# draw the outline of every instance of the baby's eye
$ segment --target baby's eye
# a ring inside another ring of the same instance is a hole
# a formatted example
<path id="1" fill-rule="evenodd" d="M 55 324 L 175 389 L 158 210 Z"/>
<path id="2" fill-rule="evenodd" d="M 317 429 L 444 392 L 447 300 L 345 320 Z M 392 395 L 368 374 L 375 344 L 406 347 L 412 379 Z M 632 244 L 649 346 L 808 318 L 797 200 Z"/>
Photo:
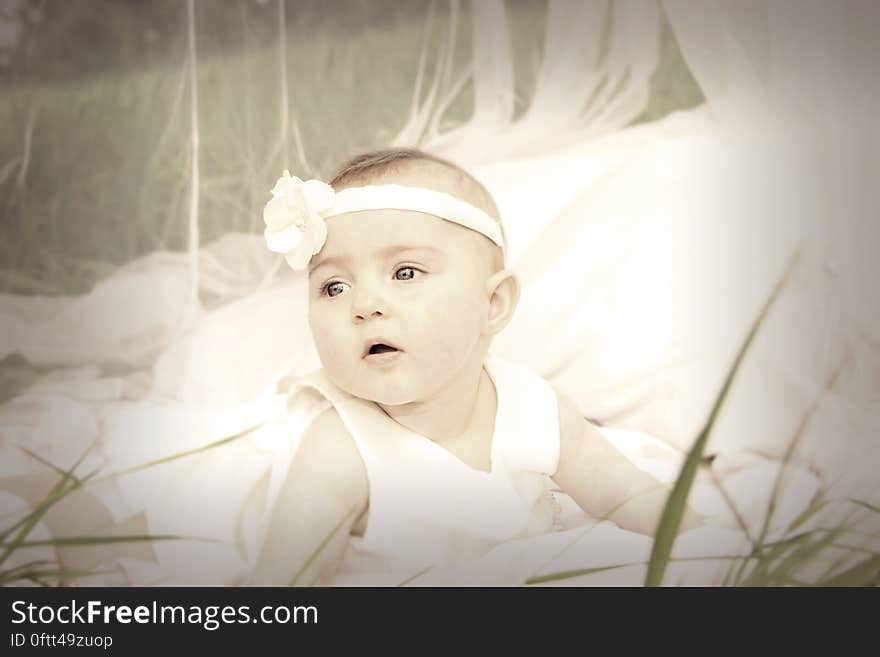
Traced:
<path id="1" fill-rule="evenodd" d="M 329 297 L 334 297 L 342 293 L 348 286 L 348 284 L 338 281 L 333 281 L 326 284 L 321 293 Z"/>
<path id="2" fill-rule="evenodd" d="M 404 266 L 406 267 L 401 267 L 395 271 L 394 278 L 397 280 L 409 280 L 413 279 L 416 275 L 417 269 L 409 266 Z"/>

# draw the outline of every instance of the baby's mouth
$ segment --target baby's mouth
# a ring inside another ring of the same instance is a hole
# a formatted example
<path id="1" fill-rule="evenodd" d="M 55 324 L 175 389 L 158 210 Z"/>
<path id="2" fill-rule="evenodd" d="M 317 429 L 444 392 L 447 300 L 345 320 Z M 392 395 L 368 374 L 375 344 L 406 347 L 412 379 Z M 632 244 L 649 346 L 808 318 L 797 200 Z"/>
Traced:
<path id="1" fill-rule="evenodd" d="M 376 341 L 368 344 L 366 349 L 362 357 L 365 358 L 372 355 L 388 354 L 402 351 L 398 348 L 389 342 Z"/>

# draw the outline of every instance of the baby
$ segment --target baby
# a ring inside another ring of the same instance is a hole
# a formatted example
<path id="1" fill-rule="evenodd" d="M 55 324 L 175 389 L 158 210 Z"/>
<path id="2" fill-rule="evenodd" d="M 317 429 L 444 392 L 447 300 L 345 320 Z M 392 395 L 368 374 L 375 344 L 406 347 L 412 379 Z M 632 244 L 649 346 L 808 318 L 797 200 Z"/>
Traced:
<path id="1" fill-rule="evenodd" d="M 302 436 L 268 525 L 265 543 L 249 583 L 275 585 L 339 582 L 346 573 L 359 583 L 397 584 L 477 558 L 503 541 L 560 529 L 560 508 L 552 491 L 562 491 L 591 517 L 607 517 L 625 529 L 652 535 L 669 491 L 622 456 L 574 406 L 535 373 L 488 356 L 491 339 L 510 322 L 520 294 L 518 280 L 505 266 L 505 240 L 497 208 L 486 188 L 457 165 L 414 149 L 393 149 L 365 154 L 345 164 L 329 185 L 285 176 L 278 182 L 265 212 L 267 243 L 295 268 L 309 268 L 309 321 L 323 369 L 298 384 L 293 394 L 313 394 L 327 401 Z M 692 527 L 697 518 L 689 509 L 681 529 Z"/>

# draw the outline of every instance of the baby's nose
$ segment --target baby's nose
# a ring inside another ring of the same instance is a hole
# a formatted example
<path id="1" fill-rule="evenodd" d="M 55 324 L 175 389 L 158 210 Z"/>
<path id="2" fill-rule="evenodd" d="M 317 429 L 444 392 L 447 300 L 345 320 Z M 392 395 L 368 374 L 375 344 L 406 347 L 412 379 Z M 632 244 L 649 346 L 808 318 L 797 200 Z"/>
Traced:
<path id="1" fill-rule="evenodd" d="M 372 311 L 359 311 L 355 313 L 355 321 L 363 321 L 368 318 L 377 318 L 383 316 L 383 311 L 376 309 Z"/>
<path id="2" fill-rule="evenodd" d="M 370 318 L 376 318 L 383 317 L 386 313 L 386 308 L 384 303 L 376 294 L 361 294 L 355 300 L 353 304 L 353 318 L 355 322 L 360 322 Z"/>

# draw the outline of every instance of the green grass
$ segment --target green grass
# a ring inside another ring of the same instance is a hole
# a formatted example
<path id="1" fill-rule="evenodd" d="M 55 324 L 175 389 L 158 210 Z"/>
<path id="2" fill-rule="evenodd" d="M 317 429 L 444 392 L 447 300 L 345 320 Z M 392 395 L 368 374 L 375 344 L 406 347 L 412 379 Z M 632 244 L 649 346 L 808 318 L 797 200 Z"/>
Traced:
<path id="1" fill-rule="evenodd" d="M 815 520 L 830 503 L 821 489 L 802 512 L 790 523 L 781 539 L 772 541 L 767 538 L 783 488 L 785 468 L 796 452 L 803 430 L 821 399 L 821 395 L 805 410 L 801 421 L 781 461 L 781 466 L 769 498 L 759 536 L 751 538 L 734 500 L 727 495 L 720 480 L 714 475 L 715 483 L 751 545 L 751 551 L 745 556 L 726 555 L 677 559 L 672 557 L 673 548 L 698 470 L 704 468 L 711 472 L 712 462 L 703 458 L 706 446 L 721 415 L 731 389 L 755 339 L 797 263 L 797 254 L 772 291 L 746 337 L 729 370 L 704 427 L 686 456 L 681 470 L 671 490 L 656 530 L 649 560 L 643 563 L 631 563 L 545 574 L 528 579 L 527 584 L 536 584 L 573 578 L 635 565 L 646 565 L 645 586 L 661 586 L 670 563 L 692 561 L 730 562 L 727 572 L 715 585 L 736 586 L 876 586 L 880 581 L 880 553 L 874 549 L 840 544 L 838 539 L 859 533 L 851 529 L 855 513 L 850 513 L 833 527 L 801 530 L 810 520 Z M 803 575 L 819 560 L 827 561 L 830 554 L 837 554 L 837 561 L 819 577 Z M 880 508 L 863 500 L 849 499 L 851 505 L 873 513 L 880 513 Z M 838 375 L 835 371 L 825 390 L 832 388 Z"/>
<path id="2" fill-rule="evenodd" d="M 28 455 L 56 473 L 58 477 L 54 484 L 44 496 L 8 525 L 0 528 L 0 586 L 19 585 L 28 582 L 43 586 L 55 586 L 69 583 L 80 578 L 91 577 L 113 571 L 77 570 L 67 567 L 57 558 L 32 560 L 9 567 L 7 562 L 21 551 L 36 547 L 65 548 L 83 548 L 134 543 L 153 543 L 157 541 L 187 541 L 216 542 L 212 539 L 182 535 L 158 535 L 154 534 L 53 536 L 48 539 L 30 539 L 31 534 L 52 509 L 64 509 L 66 513 L 76 514 L 79 510 L 68 505 L 72 493 L 110 478 L 120 480 L 130 474 L 222 448 L 251 434 L 255 426 L 197 448 L 181 452 L 122 471 L 104 473 L 100 478 L 98 470 L 84 475 L 77 473 L 90 449 L 91 445 L 69 469 L 60 468 L 27 449 L 24 450 Z"/>

